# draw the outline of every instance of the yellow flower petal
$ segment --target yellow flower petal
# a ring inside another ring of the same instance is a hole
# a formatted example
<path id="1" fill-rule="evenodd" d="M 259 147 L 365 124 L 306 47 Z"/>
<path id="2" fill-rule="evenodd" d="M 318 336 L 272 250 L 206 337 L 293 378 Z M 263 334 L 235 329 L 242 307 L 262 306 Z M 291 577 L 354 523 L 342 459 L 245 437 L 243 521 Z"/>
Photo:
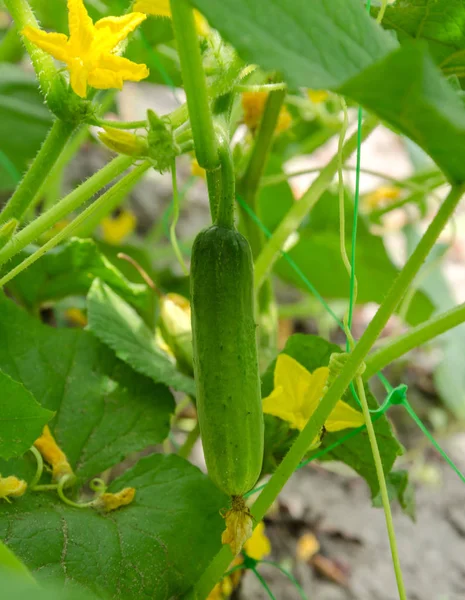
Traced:
<path id="1" fill-rule="evenodd" d="M 316 104 L 324 102 L 328 97 L 329 95 L 327 91 L 323 90 L 308 90 L 308 96 L 311 101 Z"/>
<path id="2" fill-rule="evenodd" d="M 341 400 L 340 400 L 332 411 L 325 424 L 325 428 L 330 432 L 339 431 L 348 428 L 355 428 L 364 425 L 365 421 L 362 413 L 356 410 Z"/>
<path id="3" fill-rule="evenodd" d="M 372 209 L 377 207 L 382 204 L 388 204 L 400 198 L 401 194 L 401 190 L 394 186 L 381 186 L 375 190 L 364 197 L 363 202 L 365 207 Z"/>
<path id="4" fill-rule="evenodd" d="M 248 556 L 256 560 L 261 560 L 271 552 L 271 544 L 265 533 L 265 525 L 262 520 L 255 528 L 251 537 L 244 545 L 244 549 Z"/>
<path id="5" fill-rule="evenodd" d="M 67 61 L 68 53 L 68 40 L 66 35 L 60 33 L 46 32 L 31 26 L 27 26 L 22 30 L 22 34 L 30 41 L 43 50 L 51 55 L 58 60 L 65 62 Z"/>
<path id="6" fill-rule="evenodd" d="M 225 518 L 226 529 L 222 534 L 222 543 L 229 545 L 234 556 L 240 552 L 245 542 L 251 537 L 253 530 L 253 520 L 249 510 L 246 505 L 243 497 L 233 497 L 233 505 L 231 510 L 227 511 Z"/>
<path id="7" fill-rule="evenodd" d="M 95 70 L 112 72 L 112 71 L 125 80 L 138 81 L 148 76 L 149 72 L 146 66 L 147 65 L 135 63 L 128 59 L 114 55 L 110 54 L 101 56 L 98 62 L 98 68 Z M 89 83 L 95 87 L 98 87 L 90 82 L 92 71 L 89 75 Z M 106 88 L 98 88 L 102 90 Z"/>
<path id="8" fill-rule="evenodd" d="M 111 50 L 120 43 L 141 23 L 147 18 L 146 15 L 140 12 L 134 12 L 118 17 L 114 17 L 112 16 L 103 18 L 95 23 L 95 28 L 101 35 L 105 45 L 101 47 L 109 51 Z"/>
<path id="9" fill-rule="evenodd" d="M 25 492 L 27 488 L 27 483 L 24 481 L 14 476 L 9 476 L 4 478 L 0 476 L 0 499 L 4 499 L 8 501 L 9 497 L 18 497 L 22 496 Z"/>
<path id="10" fill-rule="evenodd" d="M 87 94 L 87 85 L 88 73 L 82 66 L 81 62 L 76 59 L 72 59 L 68 64 L 70 75 L 70 83 L 73 90 L 76 94 L 82 98 L 85 98 Z"/>
<path id="11" fill-rule="evenodd" d="M 171 18 L 170 0 L 137 0 L 133 8 L 136 11 L 138 11 L 155 16 Z"/>
<path id="12" fill-rule="evenodd" d="M 100 496 L 95 502 L 95 507 L 101 508 L 107 512 L 113 511 L 123 506 L 130 504 L 134 500 L 136 489 L 131 487 L 129 487 L 115 493 L 105 493 Z"/>
<path id="13" fill-rule="evenodd" d="M 75 54 L 80 55 L 85 54 L 90 49 L 94 35 L 94 26 L 92 20 L 88 14 L 84 4 L 82 0 L 68 0 L 68 20 L 70 37 L 69 40 Z"/>
<path id="14" fill-rule="evenodd" d="M 104 241 L 110 244 L 117 245 L 121 243 L 126 238 L 135 230 L 137 223 L 135 215 L 131 211 L 123 210 L 115 218 L 105 217 L 101 222 L 102 233 Z"/>
<path id="15" fill-rule="evenodd" d="M 48 426 L 46 425 L 41 436 L 34 442 L 34 446 L 38 449 L 45 461 L 49 463 L 52 467 L 53 480 L 60 481 L 65 476 L 70 475 L 75 476 L 65 454 L 58 445 L 52 435 Z"/>
<path id="16" fill-rule="evenodd" d="M 329 373 L 328 367 L 320 367 L 313 372 L 310 383 L 308 387 L 308 391 L 304 399 L 302 411 L 304 416 L 307 421 L 315 411 L 322 397 Z"/>

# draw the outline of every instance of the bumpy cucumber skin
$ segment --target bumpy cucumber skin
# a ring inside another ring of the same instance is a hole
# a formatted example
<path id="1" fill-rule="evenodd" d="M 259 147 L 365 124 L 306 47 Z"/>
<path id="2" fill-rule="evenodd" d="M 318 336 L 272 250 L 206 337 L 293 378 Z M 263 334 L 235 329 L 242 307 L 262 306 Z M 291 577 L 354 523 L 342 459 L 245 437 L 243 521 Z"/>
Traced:
<path id="1" fill-rule="evenodd" d="M 193 246 L 191 268 L 191 294 L 194 366 L 196 384 L 198 417 L 205 458 L 210 477 L 220 489 L 231 496 L 242 495 L 253 487 L 259 476 L 262 468 L 264 431 L 254 314 L 252 255 L 247 240 L 235 230 L 214 225 L 198 234 Z"/>

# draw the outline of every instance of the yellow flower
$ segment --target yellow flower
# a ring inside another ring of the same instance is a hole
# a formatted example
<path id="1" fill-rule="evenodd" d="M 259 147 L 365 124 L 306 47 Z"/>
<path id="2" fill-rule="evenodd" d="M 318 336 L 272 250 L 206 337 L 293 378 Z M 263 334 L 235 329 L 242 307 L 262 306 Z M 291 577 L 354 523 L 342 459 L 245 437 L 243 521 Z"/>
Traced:
<path id="1" fill-rule="evenodd" d="M 148 152 L 148 145 L 146 139 L 142 136 L 123 130 L 111 127 L 103 127 L 104 130 L 98 132 L 99 139 L 109 148 L 115 152 L 136 157 L 146 156 Z"/>
<path id="2" fill-rule="evenodd" d="M 114 245 L 118 245 L 134 231 L 137 224 L 137 220 L 135 216 L 131 211 L 125 210 L 121 210 L 117 216 L 113 217 L 105 217 L 101 222 L 103 240 L 108 243 Z"/>
<path id="3" fill-rule="evenodd" d="M 45 461 L 49 463 L 52 467 L 52 473 L 54 481 L 60 481 L 65 476 L 72 476 L 74 479 L 74 474 L 65 454 L 58 445 L 52 435 L 48 426 L 46 425 L 41 436 L 34 442 L 34 446 L 38 449 Z"/>
<path id="4" fill-rule="evenodd" d="M 250 512 L 243 498 L 239 496 L 232 497 L 232 508 L 225 513 L 225 520 L 226 528 L 222 535 L 222 543 L 229 545 L 234 556 L 240 552 L 245 542 L 252 536 L 253 530 L 253 520 Z"/>
<path id="5" fill-rule="evenodd" d="M 195 158 L 194 158 L 191 163 L 191 175 L 194 176 L 200 177 L 204 179 L 206 179 L 206 170 L 201 167 L 200 166 Z"/>
<path id="6" fill-rule="evenodd" d="M 147 17 L 143 13 L 131 13 L 118 17 L 106 17 L 99 20 L 94 24 L 89 16 L 82 0 L 68 0 L 69 37 L 61 33 L 47 32 L 27 25 L 22 32 L 28 40 L 60 61 L 66 63 L 69 70 L 71 87 L 78 96 L 85 98 L 88 85 L 98 89 L 122 88 L 124 80 L 139 81 L 147 77 L 149 73 L 146 65 L 136 63 L 117 55 L 120 45 L 133 30 Z"/>
<path id="7" fill-rule="evenodd" d="M 246 92 L 242 93 L 242 104 L 244 115 L 244 121 L 248 128 L 253 132 L 258 128 L 264 111 L 268 96 L 268 92 Z M 283 106 L 280 111 L 276 128 L 276 133 L 280 133 L 288 129 L 292 123 L 292 119 L 290 114 L 285 106 Z"/>
<path id="8" fill-rule="evenodd" d="M 97 507 L 102 509 L 107 512 L 113 511 L 123 506 L 130 504 L 134 500 L 136 489 L 131 487 L 127 487 L 115 493 L 105 493 L 98 497 L 98 498 L 93 505 Z"/>
<path id="9" fill-rule="evenodd" d="M 265 534 L 265 526 L 263 522 L 258 523 L 251 537 L 244 545 L 244 550 L 249 557 L 257 560 L 261 560 L 271 552 L 271 545 L 269 540 Z"/>
<path id="10" fill-rule="evenodd" d="M 315 411 L 322 397 L 329 373 L 328 367 L 321 367 L 311 373 L 298 362 L 286 354 L 279 354 L 274 373 L 274 389 L 270 395 L 263 400 L 263 411 L 268 414 L 276 416 L 290 423 L 291 427 L 299 430 L 303 429 Z M 326 431 L 334 432 L 348 428 L 355 428 L 364 424 L 363 414 L 354 409 L 344 402 L 339 400 L 325 424 Z"/>
<path id="11" fill-rule="evenodd" d="M 171 18 L 170 0 L 137 0 L 134 6 L 134 10 L 154 16 L 169 18 Z M 197 32 L 201 36 L 206 37 L 209 33 L 210 29 L 207 20 L 196 10 L 194 10 L 194 16 Z"/>
<path id="12" fill-rule="evenodd" d="M 365 207 L 369 209 L 373 209 L 377 207 L 381 204 L 388 204 L 393 201 L 397 200 L 401 195 L 401 190 L 394 186 L 382 186 L 365 196 L 363 202 Z"/>
<path id="13" fill-rule="evenodd" d="M 9 476 L 5 478 L 0 476 L 0 499 L 5 499 L 8 503 L 10 497 L 17 497 L 22 496 L 25 492 L 27 488 L 27 484 L 25 481 L 21 480 L 14 476 Z"/>
<path id="14" fill-rule="evenodd" d="M 69 308 L 65 310 L 65 315 L 68 320 L 73 324 L 81 327 L 85 327 L 88 322 L 87 317 L 81 309 L 77 308 Z"/>
<path id="15" fill-rule="evenodd" d="M 315 104 L 318 104 L 323 102 L 327 99 L 329 95 L 327 91 L 323 90 L 308 90 L 308 96 L 311 101 Z"/>

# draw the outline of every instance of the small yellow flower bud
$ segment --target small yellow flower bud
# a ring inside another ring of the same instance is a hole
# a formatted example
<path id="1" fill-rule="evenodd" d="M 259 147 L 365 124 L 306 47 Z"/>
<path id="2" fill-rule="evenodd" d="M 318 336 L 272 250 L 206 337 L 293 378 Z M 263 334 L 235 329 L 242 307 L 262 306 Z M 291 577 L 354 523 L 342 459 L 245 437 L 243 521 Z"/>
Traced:
<path id="1" fill-rule="evenodd" d="M 66 456 L 56 442 L 50 431 L 49 427 L 46 425 L 41 436 L 34 442 L 34 446 L 37 448 L 46 462 L 52 466 L 52 472 L 53 480 L 58 482 L 65 476 L 72 476 L 74 479 L 74 474 Z"/>
<path id="2" fill-rule="evenodd" d="M 18 497 L 22 496 L 25 492 L 27 488 L 27 484 L 24 480 L 19 479 L 15 476 L 9 476 L 4 478 L 0 476 L 0 499 L 4 499 L 9 502 L 9 497 Z"/>
<path id="3" fill-rule="evenodd" d="M 244 550 L 248 556 L 256 560 L 261 560 L 271 552 L 271 544 L 265 533 L 265 526 L 263 522 L 258 523 L 251 537 L 244 543 Z"/>
<path id="4" fill-rule="evenodd" d="M 82 310 L 77 308 L 70 308 L 65 310 L 65 315 L 68 320 L 74 325 L 81 327 L 85 327 L 88 321 L 86 316 Z"/>
<path id="5" fill-rule="evenodd" d="M 123 506 L 129 505 L 134 499 L 136 490 L 131 487 L 127 487 L 115 493 L 105 493 L 98 497 L 98 498 L 95 502 L 94 506 L 102 509 L 107 512 L 113 511 Z"/>
<path id="6" fill-rule="evenodd" d="M 147 156 L 148 150 L 147 140 L 143 137 L 120 129 L 109 127 L 104 127 L 104 131 L 100 131 L 98 134 L 99 139 L 110 149 L 117 153 L 137 157 Z"/>
<path id="7" fill-rule="evenodd" d="M 308 96 L 311 101 L 315 104 L 318 104 L 323 102 L 326 101 L 329 96 L 328 92 L 324 90 L 308 90 Z"/>
<path id="8" fill-rule="evenodd" d="M 200 166 L 195 158 L 194 158 L 191 163 L 191 175 L 194 176 L 200 177 L 204 179 L 206 179 L 206 170 L 201 167 Z"/>
<path id="9" fill-rule="evenodd" d="M 185 372 L 189 374 L 193 374 L 193 358 L 192 339 L 191 316 L 191 310 L 189 301 L 184 297 L 174 293 L 171 293 L 164 296 L 160 299 L 160 328 L 163 338 L 170 348 L 174 355 L 180 368 Z"/>
<path id="10" fill-rule="evenodd" d="M 124 241 L 135 229 L 137 224 L 137 220 L 135 216 L 131 211 L 125 210 L 121 210 L 117 216 L 113 217 L 105 217 L 100 224 L 102 231 L 102 236 L 104 241 L 112 245 L 118 245 Z"/>
<path id="11" fill-rule="evenodd" d="M 258 128 L 263 114 L 268 96 L 268 92 L 244 92 L 242 95 L 242 105 L 244 113 L 244 121 L 248 128 L 253 132 Z M 288 130 L 292 122 L 292 118 L 286 107 L 283 106 L 280 112 L 276 129 L 276 134 Z"/>
<path id="12" fill-rule="evenodd" d="M 363 200 L 364 206 L 369 209 L 373 209 L 383 204 L 389 204 L 394 201 L 400 198 L 401 194 L 401 190 L 394 186 L 381 186 L 372 192 L 366 195 Z"/>

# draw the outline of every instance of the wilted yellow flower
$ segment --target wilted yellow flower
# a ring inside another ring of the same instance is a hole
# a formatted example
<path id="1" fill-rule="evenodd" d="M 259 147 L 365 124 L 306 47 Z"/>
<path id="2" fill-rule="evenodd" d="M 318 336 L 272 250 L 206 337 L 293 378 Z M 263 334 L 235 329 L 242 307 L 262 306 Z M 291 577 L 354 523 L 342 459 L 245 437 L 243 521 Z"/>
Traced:
<path id="1" fill-rule="evenodd" d="M 85 99 L 88 85 L 98 89 L 107 89 L 112 88 L 121 89 L 125 80 L 138 81 L 147 77 L 149 73 L 146 65 L 136 63 L 117 55 L 122 43 L 131 32 L 147 17 L 143 13 L 131 13 L 118 17 L 106 17 L 99 20 L 94 24 L 89 16 L 82 0 L 68 0 L 69 37 L 61 33 L 47 32 L 27 25 L 22 31 L 23 35 L 38 47 L 50 54 L 59 61 L 66 63 L 70 74 L 71 87 L 78 96 Z"/>
<path id="2" fill-rule="evenodd" d="M 318 104 L 323 102 L 327 99 L 329 95 L 327 91 L 323 90 L 308 90 L 308 96 L 311 101 L 315 104 Z"/>
<path id="3" fill-rule="evenodd" d="M 366 195 L 363 200 L 364 206 L 369 209 L 373 209 L 377 207 L 381 204 L 388 204 L 400 198 L 401 194 L 401 190 L 394 186 L 381 186 L 372 192 Z"/>
<path id="4" fill-rule="evenodd" d="M 229 545 L 234 556 L 240 552 L 245 542 L 251 537 L 253 530 L 253 520 L 250 512 L 243 498 L 239 496 L 232 497 L 232 508 L 225 513 L 225 520 L 226 528 L 222 535 L 222 543 Z"/>
<path id="5" fill-rule="evenodd" d="M 88 321 L 86 316 L 84 312 L 80 309 L 76 308 L 70 308 L 65 310 L 65 315 L 68 320 L 72 323 L 76 325 L 81 327 L 85 327 Z"/>
<path id="6" fill-rule="evenodd" d="M 274 389 L 270 395 L 263 400 L 263 411 L 287 421 L 295 429 L 302 430 L 315 411 L 322 397 L 329 373 L 328 367 L 321 367 L 311 373 L 292 357 L 282 353 L 278 355 L 274 375 Z M 362 414 L 341 400 L 339 400 L 325 423 L 325 429 L 330 432 L 334 432 L 348 428 L 355 428 L 364 424 L 364 418 Z"/>
<path id="7" fill-rule="evenodd" d="M 117 216 L 113 217 L 105 217 L 100 223 L 103 240 L 108 243 L 114 245 L 118 245 L 134 231 L 137 224 L 137 220 L 135 216 L 131 211 L 125 210 L 121 210 Z"/>
<path id="8" fill-rule="evenodd" d="M 64 452 L 61 449 L 56 442 L 49 429 L 48 425 L 45 425 L 42 435 L 34 442 L 34 445 L 41 454 L 45 461 L 52 466 L 52 475 L 54 480 L 58 482 L 65 476 L 74 476 L 73 471 Z"/>
<path id="9" fill-rule="evenodd" d="M 134 10 L 154 16 L 169 18 L 171 18 L 170 0 L 137 0 L 134 6 Z M 194 10 L 194 16 L 197 32 L 200 35 L 206 37 L 209 33 L 210 29 L 207 20 L 196 10 Z"/>
<path id="10" fill-rule="evenodd" d="M 100 508 L 107 512 L 113 511 L 123 506 L 130 504 L 134 500 L 136 489 L 131 487 L 127 487 L 118 492 L 114 493 L 104 493 L 98 497 L 96 501 L 93 503 L 95 507 Z"/>
<path id="11" fill-rule="evenodd" d="M 0 499 L 5 499 L 8 503 L 10 497 L 17 497 L 22 496 L 25 492 L 27 488 L 27 483 L 24 481 L 14 476 L 9 476 L 4 478 L 0 476 Z"/>
<path id="12" fill-rule="evenodd" d="M 271 544 L 268 538 L 265 534 L 265 525 L 262 521 L 256 526 L 250 539 L 246 541 L 243 548 L 248 556 L 256 560 L 261 560 L 271 552 Z"/>
<path id="13" fill-rule="evenodd" d="M 200 167 L 200 166 L 195 158 L 194 158 L 191 163 L 191 175 L 194 176 L 200 177 L 204 179 L 206 179 L 206 172 L 204 168 Z"/>
<path id="14" fill-rule="evenodd" d="M 242 104 L 244 115 L 244 121 L 247 126 L 252 132 L 256 130 L 260 124 L 267 100 L 269 92 L 263 91 L 257 92 L 246 92 L 242 93 Z M 292 122 L 292 118 L 286 107 L 284 105 L 280 111 L 276 128 L 276 133 L 280 133 L 288 129 Z"/>
<path id="15" fill-rule="evenodd" d="M 99 139 L 109 148 L 115 152 L 136 157 L 146 156 L 148 152 L 148 145 L 146 139 L 143 137 L 127 131 L 110 127 L 103 127 L 104 130 L 98 132 Z"/>

